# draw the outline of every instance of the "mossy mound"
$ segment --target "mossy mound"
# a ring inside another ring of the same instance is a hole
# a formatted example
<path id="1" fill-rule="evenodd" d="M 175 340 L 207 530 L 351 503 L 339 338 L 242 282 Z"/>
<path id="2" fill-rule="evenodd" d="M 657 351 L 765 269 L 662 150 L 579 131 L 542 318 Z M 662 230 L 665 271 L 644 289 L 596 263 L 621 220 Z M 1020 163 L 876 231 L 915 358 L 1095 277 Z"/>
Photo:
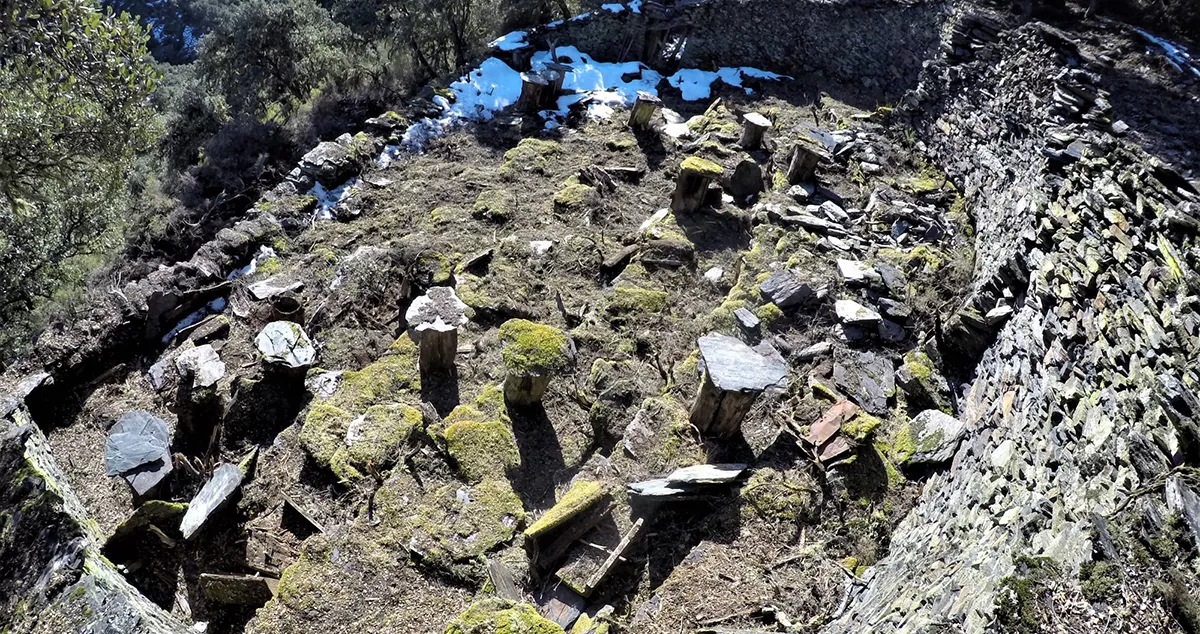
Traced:
<path id="1" fill-rule="evenodd" d="M 516 198 L 509 190 L 499 189 L 492 189 L 481 192 L 477 197 L 473 207 L 473 214 L 478 218 L 499 222 L 504 222 L 510 219 L 516 210 L 517 204 Z"/>
<path id="2" fill-rule="evenodd" d="M 863 441 L 880 426 L 882 421 L 877 417 L 873 416 L 868 413 L 860 410 L 853 418 L 842 425 L 841 432 L 857 441 Z"/>
<path id="3" fill-rule="evenodd" d="M 394 464 L 396 450 L 422 422 L 421 412 L 402 402 L 420 389 L 415 346 L 407 336 L 402 336 L 389 349 L 386 355 L 362 370 L 343 373 L 339 384 L 333 395 L 312 405 L 305 417 L 299 436 L 300 444 L 319 465 L 331 468 L 341 479 L 362 478 L 362 469 L 368 466 L 383 470 Z"/>
<path id="4" fill-rule="evenodd" d="M 414 502 L 411 498 L 412 490 L 387 483 L 376 493 L 376 516 L 379 520 L 377 542 L 387 547 L 406 548 L 424 564 L 463 578 L 479 575 L 476 565 L 463 566 L 511 541 L 525 520 L 522 503 L 506 480 L 485 480 L 473 487 L 445 485 L 429 492 Z"/>
<path id="5" fill-rule="evenodd" d="M 819 489 L 810 482 L 801 479 L 802 475 L 792 472 L 783 472 L 772 469 L 761 469 L 756 471 L 741 489 L 741 498 L 747 502 L 742 513 L 752 513 L 764 518 L 777 521 L 796 522 L 810 517 L 815 511 L 815 505 L 819 495 Z"/>
<path id="6" fill-rule="evenodd" d="M 538 375 L 556 372 L 566 367 L 570 361 L 567 337 L 562 331 L 556 328 L 522 319 L 513 319 L 502 324 L 499 330 L 499 338 L 504 342 L 503 359 L 508 371 L 515 375 Z"/>
<path id="7" fill-rule="evenodd" d="M 564 630 L 556 624 L 541 617 L 532 605 L 498 599 L 485 599 L 474 604 L 446 627 L 445 634 L 564 634 Z"/>
<path id="8" fill-rule="evenodd" d="M 614 288 L 606 311 L 612 316 L 621 316 L 661 312 L 667 308 L 669 297 L 666 292 L 646 289 L 634 286 L 624 285 L 619 285 Z"/>
<path id="9" fill-rule="evenodd" d="M 541 140 L 534 138 L 523 138 L 517 146 L 507 151 L 504 156 L 504 161 L 499 171 L 501 176 L 507 178 L 513 178 L 525 172 L 530 172 L 545 175 L 549 170 L 550 157 L 562 153 L 562 148 L 557 142 Z"/>
<path id="10" fill-rule="evenodd" d="M 498 420 L 483 422 L 472 420 L 462 420 L 450 424 L 444 432 L 447 450 L 457 466 L 460 473 L 468 480 L 476 483 L 488 479 L 504 479 L 507 471 L 520 465 L 520 454 L 513 434 L 505 424 Z"/>
<path id="11" fill-rule="evenodd" d="M 592 187 L 579 183 L 576 179 L 572 178 L 563 188 L 556 193 L 553 200 L 555 209 L 561 211 L 569 211 L 578 209 L 584 207 L 589 201 L 594 191 Z"/>
<path id="12" fill-rule="evenodd" d="M 719 165 L 713 162 L 693 156 L 683 160 L 680 167 L 681 171 L 692 172 L 710 178 L 719 178 L 723 172 L 723 168 Z"/>
<path id="13" fill-rule="evenodd" d="M 534 537 L 554 529 L 566 521 L 574 517 L 594 504 L 608 494 L 608 488 L 604 483 L 597 481 L 580 480 L 573 483 L 571 487 L 555 505 L 534 523 L 525 530 L 525 537 Z"/>

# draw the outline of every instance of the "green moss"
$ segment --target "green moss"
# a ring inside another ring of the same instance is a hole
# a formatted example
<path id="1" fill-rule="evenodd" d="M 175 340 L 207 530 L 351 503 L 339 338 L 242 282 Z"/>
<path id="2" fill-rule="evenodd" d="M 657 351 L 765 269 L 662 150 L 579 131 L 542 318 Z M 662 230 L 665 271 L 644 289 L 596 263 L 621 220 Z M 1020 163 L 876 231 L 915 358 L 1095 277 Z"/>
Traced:
<path id="1" fill-rule="evenodd" d="M 444 634 L 564 634 L 563 629 L 556 624 L 541 617 L 533 606 L 500 599 L 485 599 L 472 605 L 447 626 Z"/>
<path id="2" fill-rule="evenodd" d="M 772 189 L 775 191 L 787 191 L 790 187 L 790 182 L 788 181 L 786 176 L 782 171 L 776 170 L 772 175 Z"/>
<path id="3" fill-rule="evenodd" d="M 840 431 L 858 441 L 864 440 L 882 424 L 880 419 L 865 412 L 861 411 L 843 425 Z"/>
<path id="4" fill-rule="evenodd" d="M 608 313 L 614 315 L 626 315 L 652 313 L 659 313 L 667 308 L 669 297 L 666 292 L 646 289 L 634 286 L 618 285 L 613 290 L 607 309 Z"/>
<path id="5" fill-rule="evenodd" d="M 269 276 L 278 272 L 281 266 L 280 258 L 274 257 L 270 257 L 259 264 L 256 272 L 264 276 Z"/>
<path id="6" fill-rule="evenodd" d="M 499 222 L 504 222 L 510 219 L 516 211 L 517 203 L 516 197 L 506 189 L 490 189 L 482 192 L 478 195 L 473 206 L 473 212 L 476 217 Z"/>
<path id="7" fill-rule="evenodd" d="M 312 253 L 316 255 L 328 264 L 336 264 L 338 260 L 336 253 L 331 249 L 324 247 L 313 247 Z"/>
<path id="8" fill-rule="evenodd" d="M 298 437 L 300 444 L 314 459 L 319 465 L 328 466 L 336 453 L 344 444 L 345 432 L 354 418 L 350 413 L 328 402 L 318 402 L 311 407 L 305 418 Z"/>
<path id="9" fill-rule="evenodd" d="M 759 318 L 767 328 L 770 328 L 783 319 L 785 315 L 781 309 L 773 303 L 769 303 L 754 309 L 755 316 Z"/>
<path id="10" fill-rule="evenodd" d="M 1015 562 L 1016 571 L 1013 575 L 1003 578 L 1000 582 L 995 601 L 995 614 L 1002 631 L 1029 634 L 1036 631 L 1040 621 L 1037 602 L 1047 582 L 1057 571 L 1052 562 L 1045 558 L 1018 557 Z"/>
<path id="11" fill-rule="evenodd" d="M 502 421 L 479 422 L 471 420 L 464 420 L 450 424 L 445 430 L 444 435 L 448 452 L 458 467 L 459 472 L 471 482 L 479 482 L 485 479 L 503 479 L 507 471 L 520 465 L 520 454 L 513 434 Z"/>
<path id="12" fill-rule="evenodd" d="M 595 620 L 585 613 L 580 615 L 570 630 L 570 634 L 609 634 L 610 630 L 610 623 Z"/>
<path id="13" fill-rule="evenodd" d="M 552 530 L 587 509 L 608 494 L 608 488 L 604 483 L 597 481 L 578 480 L 571 487 L 556 504 L 525 531 L 525 537 L 535 537 L 541 534 Z"/>
<path id="14" fill-rule="evenodd" d="M 692 156 L 683 160 L 680 167 L 681 171 L 693 172 L 705 177 L 714 178 L 719 178 L 723 172 L 723 168 L 717 164 L 707 160 Z"/>
<path id="15" fill-rule="evenodd" d="M 499 171 L 501 176 L 507 178 L 513 178 L 524 172 L 531 172 L 544 175 L 548 173 L 550 157 L 563 153 L 559 143 L 532 138 L 523 138 L 517 146 L 507 151 L 504 156 L 504 161 Z"/>
<path id="16" fill-rule="evenodd" d="M 896 462 L 901 464 L 905 462 L 916 453 L 917 448 L 911 432 L 910 424 L 907 423 L 896 432 L 891 445 L 892 455 Z"/>
<path id="17" fill-rule="evenodd" d="M 401 534 L 410 537 L 402 543 L 410 544 L 426 563 L 448 569 L 456 562 L 475 559 L 512 539 L 525 517 L 521 502 L 506 480 L 486 480 L 468 489 L 461 489 L 459 485 L 446 485 L 423 497 L 415 510 L 403 497 L 389 501 L 389 508 L 381 511 L 392 515 L 392 523 L 399 519 L 403 527 Z"/>
<path id="18" fill-rule="evenodd" d="M 1089 601 L 1096 602 L 1104 601 L 1113 595 L 1114 591 L 1121 582 L 1122 578 L 1122 571 L 1119 566 L 1109 562 L 1085 562 L 1081 567 L 1080 572 L 1081 588 L 1084 595 Z"/>
<path id="19" fill-rule="evenodd" d="M 635 139 L 624 137 L 622 138 L 612 138 L 605 142 L 606 148 L 613 151 L 631 150 L 637 147 L 637 143 Z"/>
<path id="20" fill-rule="evenodd" d="M 583 207 L 588 201 L 594 190 L 592 187 L 581 184 L 573 177 L 574 182 L 569 182 L 555 194 L 553 201 L 556 209 L 562 211 L 574 210 Z"/>
<path id="21" fill-rule="evenodd" d="M 904 360 L 905 366 L 914 378 L 923 381 L 929 380 L 935 371 L 933 365 L 932 360 L 923 352 L 918 350 L 914 350 L 904 355 Z"/>
<path id="22" fill-rule="evenodd" d="M 769 520 L 793 522 L 799 521 L 808 515 L 813 509 L 815 490 L 800 482 L 795 481 L 789 474 L 771 469 L 765 468 L 756 470 L 740 491 L 740 496 L 747 502 L 746 510 Z"/>
<path id="23" fill-rule="evenodd" d="M 518 375 L 531 375 L 556 372 L 569 364 L 568 342 L 565 334 L 559 329 L 521 319 L 513 319 L 502 324 L 499 330 L 499 338 L 504 342 L 503 359 L 509 372 Z"/>

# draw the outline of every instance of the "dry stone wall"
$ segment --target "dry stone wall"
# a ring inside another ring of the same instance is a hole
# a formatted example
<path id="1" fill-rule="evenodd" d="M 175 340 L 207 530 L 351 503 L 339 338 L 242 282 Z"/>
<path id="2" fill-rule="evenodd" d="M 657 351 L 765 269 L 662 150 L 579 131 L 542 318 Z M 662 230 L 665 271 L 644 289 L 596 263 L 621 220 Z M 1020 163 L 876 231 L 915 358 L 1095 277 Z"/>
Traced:
<path id="1" fill-rule="evenodd" d="M 960 413 L 971 431 L 956 453 L 950 470 L 930 477 L 919 504 L 893 534 L 889 556 L 864 575 L 848 610 L 824 632 L 984 632 L 993 621 L 997 589 L 1020 555 L 1053 557 L 1069 573 L 1091 554 L 1092 515 L 1108 516 L 1119 508 L 1126 492 L 1149 486 L 1149 503 L 1162 504 L 1163 487 L 1171 467 L 1195 461 L 1199 332 L 1196 272 L 1200 257 L 1196 244 L 1200 195 L 1178 173 L 1111 132 L 1105 92 L 1083 57 L 1063 35 L 1044 26 L 1029 25 L 1003 35 L 968 61 L 948 59 L 930 65 L 908 103 L 927 148 L 954 179 L 965 184 L 979 226 L 976 294 L 958 318 L 971 325 L 998 300 L 1011 302 L 1015 313 L 994 335 L 981 328 L 973 330 L 986 344 Z"/>

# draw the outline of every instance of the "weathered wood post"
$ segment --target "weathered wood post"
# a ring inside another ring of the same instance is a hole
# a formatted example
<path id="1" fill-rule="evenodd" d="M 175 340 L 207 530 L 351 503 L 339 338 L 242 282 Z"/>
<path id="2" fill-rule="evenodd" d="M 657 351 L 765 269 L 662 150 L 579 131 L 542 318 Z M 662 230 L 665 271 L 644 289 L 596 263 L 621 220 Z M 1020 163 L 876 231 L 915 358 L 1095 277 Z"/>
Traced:
<path id="1" fill-rule="evenodd" d="M 405 316 L 409 328 L 415 331 L 419 344 L 419 366 L 422 373 L 450 373 L 454 367 L 458 343 L 458 328 L 468 322 L 465 312 L 467 306 L 458 299 L 453 288 L 447 287 L 432 287 L 422 296 L 415 299 L 406 312 Z"/>
<path id="2" fill-rule="evenodd" d="M 552 89 L 547 99 L 552 103 L 556 100 L 558 95 L 561 93 L 566 74 L 572 70 L 571 66 L 554 61 L 545 63 L 545 69 L 543 72 L 549 81 Z"/>
<path id="3" fill-rule="evenodd" d="M 551 84 L 549 78 L 540 71 L 520 73 L 522 84 L 521 95 L 518 102 L 520 109 L 528 113 L 535 113 L 542 109 L 543 104 L 546 100 L 546 95 L 551 91 Z"/>
<path id="4" fill-rule="evenodd" d="M 789 156 L 788 165 L 786 176 L 789 183 L 796 184 L 814 180 L 817 168 L 821 159 L 821 155 L 802 141 L 794 145 Z"/>
<path id="5" fill-rule="evenodd" d="M 765 134 L 773 125 L 769 119 L 758 113 L 748 113 L 743 118 L 743 132 L 739 143 L 743 149 L 750 151 L 759 150 L 762 146 Z"/>
<path id="6" fill-rule="evenodd" d="M 507 371 L 504 387 L 505 398 L 508 403 L 519 406 L 527 406 L 539 403 L 553 377 L 568 366 L 573 356 L 567 336 L 559 329 L 521 319 L 513 319 L 502 324 L 499 330 L 499 337 L 504 344 L 502 355 Z"/>
<path id="7" fill-rule="evenodd" d="M 673 212 L 694 212 L 701 207 L 706 197 L 708 188 L 711 183 L 722 175 L 722 169 L 720 165 L 697 157 L 688 157 L 681 164 L 671 207 Z"/>
<path id="8" fill-rule="evenodd" d="M 719 334 L 713 334 L 700 338 L 698 345 L 705 369 L 703 384 L 690 412 L 690 421 L 703 434 L 719 437 L 726 437 L 738 433 L 742 422 L 760 393 L 767 388 L 782 383 L 787 376 L 788 364 L 766 343 L 752 349 L 737 338 Z"/>
<path id="9" fill-rule="evenodd" d="M 629 120 L 629 126 L 634 129 L 644 129 L 649 127 L 651 121 L 656 112 L 662 105 L 662 100 L 655 95 L 642 91 L 638 91 L 636 100 L 631 110 Z"/>

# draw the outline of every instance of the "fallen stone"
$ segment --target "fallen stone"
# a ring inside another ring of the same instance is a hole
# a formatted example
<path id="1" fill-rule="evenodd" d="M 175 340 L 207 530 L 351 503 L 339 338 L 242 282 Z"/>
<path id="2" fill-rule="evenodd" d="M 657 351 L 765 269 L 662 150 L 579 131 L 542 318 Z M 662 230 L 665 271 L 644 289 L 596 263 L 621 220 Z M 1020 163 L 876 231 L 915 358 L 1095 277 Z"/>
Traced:
<path id="1" fill-rule="evenodd" d="M 787 191 L 786 194 L 797 202 L 802 204 L 807 203 L 815 192 L 815 185 L 810 183 L 801 183 L 790 187 Z"/>
<path id="2" fill-rule="evenodd" d="M 844 209 L 832 201 L 825 201 L 818 206 L 817 210 L 827 218 L 832 221 L 843 225 L 849 221 L 850 217 Z"/>
<path id="3" fill-rule="evenodd" d="M 862 408 L 875 415 L 885 415 L 888 411 L 888 400 L 895 394 L 895 372 L 891 361 L 885 357 L 871 352 L 865 352 L 836 363 L 833 374 L 835 382 Z"/>
<path id="4" fill-rule="evenodd" d="M 898 343 L 904 341 L 907 335 L 905 329 L 900 325 L 887 319 L 882 319 L 879 323 L 877 329 L 877 333 L 880 339 L 889 343 Z"/>
<path id="5" fill-rule="evenodd" d="M 429 289 L 425 294 L 413 300 L 405 314 L 408 326 L 418 331 L 433 329 L 457 328 L 464 325 L 469 321 L 466 315 L 467 306 L 457 297 L 453 288 L 447 287 L 435 287 Z"/>
<path id="6" fill-rule="evenodd" d="M 173 468 L 170 450 L 170 433 L 165 422 L 145 411 L 135 411 L 124 414 L 110 430 L 106 441 L 105 452 L 106 475 L 124 477 L 138 495 L 144 495 L 160 483 Z"/>
<path id="7" fill-rule="evenodd" d="M 213 386 L 225 376 L 226 366 L 221 360 L 218 354 L 211 345 L 205 344 L 182 352 L 176 358 L 175 362 L 177 370 L 182 377 L 192 377 L 192 388 L 207 388 Z"/>
<path id="8" fill-rule="evenodd" d="M 276 278 L 270 278 L 250 285 L 247 289 L 253 298 L 260 301 L 267 300 L 284 293 L 289 293 L 299 291 L 304 287 L 304 283 L 299 281 L 288 283 L 279 282 Z"/>
<path id="9" fill-rule="evenodd" d="M 865 265 L 860 262 L 839 258 L 837 261 L 838 272 L 846 283 L 854 285 L 865 285 L 873 283 L 882 283 L 882 276 L 872 268 Z"/>
<path id="10" fill-rule="evenodd" d="M 217 603 L 229 605 L 247 605 L 260 606 L 265 604 L 276 596 L 278 580 L 265 577 L 245 575 L 202 573 L 200 577 L 200 587 L 206 598 Z"/>
<path id="11" fill-rule="evenodd" d="M 1007 320 L 1013 313 L 1012 307 L 1005 304 L 1001 304 L 990 310 L 985 316 L 986 323 L 990 326 L 995 326 L 1000 324 Z"/>
<path id="12" fill-rule="evenodd" d="M 756 331 L 761 323 L 761 320 L 745 307 L 741 307 L 734 312 L 734 316 L 739 325 L 743 330 L 751 332 Z"/>
<path id="13" fill-rule="evenodd" d="M 321 143 L 303 156 L 299 166 L 301 173 L 310 177 L 327 187 L 337 187 L 356 170 L 351 157 L 346 147 L 339 143 L 326 141 Z"/>
<path id="14" fill-rule="evenodd" d="M 797 361 L 808 361 L 829 355 L 832 351 L 832 344 L 828 342 L 820 342 L 807 347 L 797 354 Z"/>
<path id="15" fill-rule="evenodd" d="M 806 284 L 800 281 L 795 274 L 788 270 L 783 270 L 772 274 L 759 287 L 760 294 L 766 299 L 781 309 L 790 308 L 811 300 L 814 294 L 811 288 Z"/>
<path id="16" fill-rule="evenodd" d="M 629 484 L 628 489 L 631 494 L 641 498 L 670 499 L 687 499 L 720 493 L 729 485 L 739 480 L 746 471 L 747 464 L 710 464 L 693 466 L 678 469 L 664 478 L 655 479 Z"/>
<path id="17" fill-rule="evenodd" d="M 938 410 L 929 409 L 921 412 L 910 422 L 908 428 L 915 450 L 906 463 L 913 465 L 929 465 L 943 463 L 952 459 L 960 442 L 965 435 L 966 429 L 963 422 Z"/>
<path id="18" fill-rule="evenodd" d="M 263 360 L 269 364 L 295 370 L 301 370 L 311 366 L 316 359 L 316 350 L 308 336 L 299 325 L 292 322 L 276 321 L 268 324 L 258 335 L 255 340 L 257 348 L 263 356 Z"/>
<path id="19" fill-rule="evenodd" d="M 736 200 L 744 200 L 761 193 L 765 188 L 762 169 L 756 162 L 749 160 L 743 160 L 736 167 L 729 183 L 730 191 Z"/>
<path id="20" fill-rule="evenodd" d="M 835 304 L 835 312 L 843 324 L 875 328 L 883 317 L 877 312 L 867 308 L 855 301 L 851 300 L 838 300 Z"/>
<path id="21" fill-rule="evenodd" d="M 192 499 L 181 523 L 180 530 L 185 539 L 190 539 L 205 523 L 211 516 L 239 487 L 244 477 L 243 473 L 237 465 L 223 463 L 214 471 L 213 475 L 205 484 L 196 496 Z"/>
<path id="22" fill-rule="evenodd" d="M 704 278 L 711 283 L 715 283 L 720 281 L 724 274 L 724 269 L 717 267 L 713 267 L 704 273 Z"/>

